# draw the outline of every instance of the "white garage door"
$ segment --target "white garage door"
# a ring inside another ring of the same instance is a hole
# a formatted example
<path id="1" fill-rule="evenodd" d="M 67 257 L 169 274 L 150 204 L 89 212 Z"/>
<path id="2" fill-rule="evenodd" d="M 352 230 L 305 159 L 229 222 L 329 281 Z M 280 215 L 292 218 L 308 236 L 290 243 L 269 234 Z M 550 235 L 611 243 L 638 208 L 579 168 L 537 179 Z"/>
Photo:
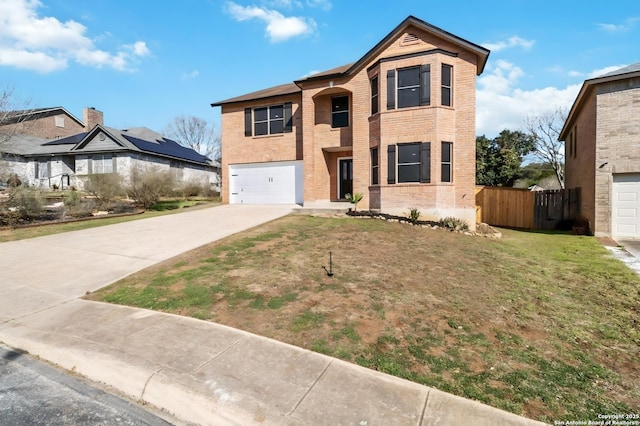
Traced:
<path id="1" fill-rule="evenodd" d="M 617 237 L 640 237 L 640 174 L 620 174 L 613 176 L 613 194 L 612 217 L 612 236 Z"/>
<path id="2" fill-rule="evenodd" d="M 290 161 L 286 162 L 260 163 L 229 165 L 229 178 L 230 204 L 303 204 L 303 183 L 302 161 Z"/>

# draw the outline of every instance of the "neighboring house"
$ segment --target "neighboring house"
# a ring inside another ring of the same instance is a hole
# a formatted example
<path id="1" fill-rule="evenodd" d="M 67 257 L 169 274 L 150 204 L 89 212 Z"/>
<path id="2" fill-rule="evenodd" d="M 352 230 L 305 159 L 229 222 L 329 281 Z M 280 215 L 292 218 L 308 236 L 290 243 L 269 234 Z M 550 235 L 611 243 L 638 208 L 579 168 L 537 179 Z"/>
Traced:
<path id="1" fill-rule="evenodd" d="M 640 62 L 593 79 L 585 81 L 572 107 L 560 135 L 560 140 L 565 142 L 565 188 L 581 188 L 581 199 L 580 212 L 589 222 L 591 232 L 597 236 L 640 238 Z"/>
<path id="2" fill-rule="evenodd" d="M 362 193 L 364 197 L 357 208 L 406 213 L 410 207 L 417 207 L 425 218 L 460 217 L 475 227 L 475 146 L 476 76 L 482 73 L 489 54 L 488 50 L 411 16 L 356 62 L 279 86 L 214 103 L 212 107 L 221 106 L 223 190 L 223 203 L 295 203 L 307 205 L 315 202 L 344 200 L 348 193 Z"/>
<path id="3" fill-rule="evenodd" d="M 29 110 L 28 119 L 0 127 L 0 131 L 11 136 L 0 145 L 5 170 L 17 174 L 23 183 L 38 187 L 51 187 L 55 185 L 61 188 L 74 187 L 81 189 L 88 174 L 117 173 L 127 180 L 133 167 L 154 167 L 160 170 L 171 170 L 178 183 L 194 182 L 210 184 L 219 189 L 217 174 L 218 165 L 197 152 L 146 128 L 135 128 L 119 130 L 104 126 L 102 122 L 102 113 L 93 109 L 84 109 L 84 124 L 61 108 Z M 71 129 L 65 137 L 49 138 L 56 132 L 62 132 L 57 124 L 62 124 Z M 33 111 L 47 111 L 39 116 Z"/>
<path id="4" fill-rule="evenodd" d="M 40 108 L 18 111 L 9 112 L 3 118 L 0 129 L 0 132 L 5 135 L 20 134 L 34 136 L 50 140 L 74 135 L 84 131 L 88 131 L 98 124 L 103 124 L 103 113 L 93 108 L 83 108 L 83 121 L 72 115 L 65 109 L 61 107 L 54 107 L 52 108 Z"/>

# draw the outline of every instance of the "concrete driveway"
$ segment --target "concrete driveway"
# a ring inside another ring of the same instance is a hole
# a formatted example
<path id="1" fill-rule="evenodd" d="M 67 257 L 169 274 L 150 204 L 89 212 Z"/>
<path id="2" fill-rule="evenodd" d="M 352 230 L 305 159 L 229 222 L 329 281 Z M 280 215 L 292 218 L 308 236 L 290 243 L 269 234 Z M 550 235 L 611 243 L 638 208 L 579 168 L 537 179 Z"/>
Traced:
<path id="1" fill-rule="evenodd" d="M 617 258 L 626 264 L 631 269 L 640 275 L 640 239 L 617 239 L 616 242 L 619 246 L 615 247 L 607 247 L 613 254 Z"/>
<path id="2" fill-rule="evenodd" d="M 216 207 L 95 228 L 0 244 L 0 323 L 41 310 L 84 295 L 88 291 L 94 291 L 146 267 L 206 244 L 288 214 L 295 205 L 250 206 L 224 205 Z"/>

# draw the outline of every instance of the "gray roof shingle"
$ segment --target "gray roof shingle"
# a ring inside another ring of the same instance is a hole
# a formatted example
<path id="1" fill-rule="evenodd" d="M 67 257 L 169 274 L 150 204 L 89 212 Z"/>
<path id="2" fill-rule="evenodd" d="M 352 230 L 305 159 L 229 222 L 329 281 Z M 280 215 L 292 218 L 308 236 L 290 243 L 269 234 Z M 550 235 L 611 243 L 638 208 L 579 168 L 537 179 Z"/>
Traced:
<path id="1" fill-rule="evenodd" d="M 640 71 L 640 62 L 633 64 L 613 71 L 602 75 L 596 78 L 606 77 L 609 77 L 621 75 Z"/>
<path id="2" fill-rule="evenodd" d="M 122 147 L 115 150 L 134 151 L 195 163 L 206 166 L 214 164 L 209 158 L 196 152 L 147 128 L 141 127 L 121 130 L 99 125 L 90 132 L 86 132 L 60 139 L 50 140 L 32 136 L 19 134 L 13 136 L 2 144 L 2 152 L 20 156 L 40 156 L 44 155 L 67 154 L 73 155 L 82 152 L 91 152 L 80 149 L 91 139 L 87 139 L 97 131 L 103 131 L 115 140 Z"/>

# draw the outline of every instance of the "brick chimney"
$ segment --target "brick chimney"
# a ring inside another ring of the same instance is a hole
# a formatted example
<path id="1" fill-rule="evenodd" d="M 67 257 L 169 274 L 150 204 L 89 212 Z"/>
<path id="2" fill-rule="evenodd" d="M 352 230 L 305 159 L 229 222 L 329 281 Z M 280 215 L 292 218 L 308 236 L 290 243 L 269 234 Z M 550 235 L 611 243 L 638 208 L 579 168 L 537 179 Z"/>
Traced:
<path id="1" fill-rule="evenodd" d="M 104 125 L 103 118 L 103 112 L 99 111 L 92 107 L 88 108 L 83 108 L 83 119 L 85 131 L 89 131 L 97 125 Z"/>

